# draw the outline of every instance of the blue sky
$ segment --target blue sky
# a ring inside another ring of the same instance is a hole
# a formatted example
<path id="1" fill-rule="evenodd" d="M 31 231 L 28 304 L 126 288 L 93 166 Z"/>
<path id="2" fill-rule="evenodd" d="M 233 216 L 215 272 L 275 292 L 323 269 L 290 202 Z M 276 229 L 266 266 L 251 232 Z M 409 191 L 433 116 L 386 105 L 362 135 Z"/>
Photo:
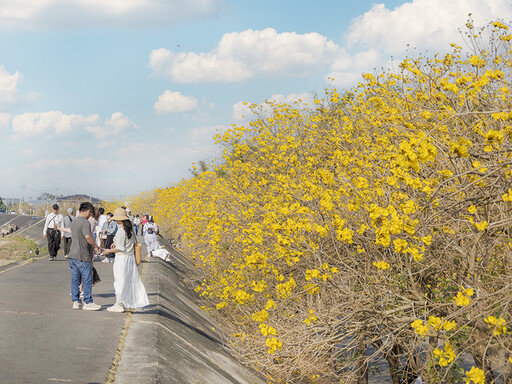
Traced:
<path id="1" fill-rule="evenodd" d="M 286 101 L 311 100 L 312 94 L 332 85 L 342 88 L 353 87 L 364 72 L 392 65 L 391 56 L 396 61 L 405 56 L 407 43 L 421 52 L 443 52 L 460 37 L 457 29 L 463 27 L 470 12 L 477 25 L 498 19 L 512 20 L 512 6 L 505 0 L 322 1 L 282 0 L 239 1 L 217 0 L 0 0 L 0 149 L 2 164 L 0 171 L 0 197 L 36 197 L 43 191 L 61 194 L 87 193 L 100 198 L 118 197 L 168 185 L 188 176 L 193 161 L 213 159 L 220 152 L 213 143 L 213 135 L 235 123 L 243 123 L 247 110 L 242 101 L 260 103 L 268 99 Z"/>

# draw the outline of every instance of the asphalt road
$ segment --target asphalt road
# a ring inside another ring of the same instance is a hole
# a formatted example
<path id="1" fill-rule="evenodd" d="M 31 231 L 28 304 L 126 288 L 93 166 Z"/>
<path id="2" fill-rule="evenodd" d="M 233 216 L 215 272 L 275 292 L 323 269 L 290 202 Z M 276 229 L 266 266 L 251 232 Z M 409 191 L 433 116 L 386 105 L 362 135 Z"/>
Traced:
<path id="1" fill-rule="evenodd" d="M 67 262 L 59 252 L 58 261 L 50 262 L 46 258 L 0 273 L 0 383 L 104 383 L 117 348 L 127 314 L 107 313 L 106 308 L 116 302 L 113 287 L 112 264 L 96 262 L 95 265 L 102 280 L 93 287 L 93 297 L 95 302 L 103 307 L 100 311 L 72 310 L 72 302 L 70 296 L 70 270 Z"/>

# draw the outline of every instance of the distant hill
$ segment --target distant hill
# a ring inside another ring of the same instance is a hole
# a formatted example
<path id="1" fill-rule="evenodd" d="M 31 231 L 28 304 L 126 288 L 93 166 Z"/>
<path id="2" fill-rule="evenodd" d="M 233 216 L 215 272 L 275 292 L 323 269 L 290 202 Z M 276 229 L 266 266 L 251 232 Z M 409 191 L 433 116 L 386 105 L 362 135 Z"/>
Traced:
<path id="1" fill-rule="evenodd" d="M 98 204 L 103 202 L 103 200 L 97 198 L 82 194 L 74 194 L 76 195 L 61 196 L 56 199 L 59 201 L 69 201 L 78 202 L 89 201 L 94 204 Z"/>

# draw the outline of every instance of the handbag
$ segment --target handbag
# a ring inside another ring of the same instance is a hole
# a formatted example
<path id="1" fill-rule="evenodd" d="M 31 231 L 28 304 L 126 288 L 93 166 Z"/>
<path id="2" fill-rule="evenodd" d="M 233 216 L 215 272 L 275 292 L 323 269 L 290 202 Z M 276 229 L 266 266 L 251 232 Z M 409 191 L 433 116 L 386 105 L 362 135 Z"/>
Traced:
<path id="1" fill-rule="evenodd" d="M 102 240 L 106 240 L 108 236 L 107 233 L 103 232 L 100 232 L 99 237 Z"/>
<path id="2" fill-rule="evenodd" d="M 132 231 L 135 240 L 134 249 L 135 261 L 137 266 L 139 266 L 141 264 L 142 258 L 141 252 L 142 248 L 142 244 L 138 243 L 137 239 L 136 234 Z"/>
<path id="3" fill-rule="evenodd" d="M 92 267 L 93 283 L 94 284 L 101 281 L 99 274 L 96 269 L 97 268 Z"/>

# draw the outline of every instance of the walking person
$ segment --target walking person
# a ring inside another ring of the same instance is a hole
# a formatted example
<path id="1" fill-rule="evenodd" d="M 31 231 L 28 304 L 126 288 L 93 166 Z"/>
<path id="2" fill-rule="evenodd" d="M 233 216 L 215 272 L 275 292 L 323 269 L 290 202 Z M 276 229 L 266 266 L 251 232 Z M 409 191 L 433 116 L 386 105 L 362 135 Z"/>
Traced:
<path id="1" fill-rule="evenodd" d="M 60 248 L 61 236 L 61 232 L 57 228 L 63 226 L 63 216 L 59 212 L 59 207 L 56 203 L 52 206 L 53 212 L 48 214 L 46 217 L 45 223 L 43 231 L 43 238 L 47 239 L 49 255 L 49 261 L 55 261 Z"/>
<path id="2" fill-rule="evenodd" d="M 152 252 L 160 248 L 157 239 L 157 235 L 159 231 L 158 226 L 154 222 L 152 215 L 144 226 L 143 230 L 144 240 L 146 244 L 148 253 L 151 258 Z"/>
<path id="3" fill-rule="evenodd" d="M 110 211 L 107 215 L 107 222 L 103 225 L 102 232 L 106 234 L 107 238 L 106 239 L 104 248 L 108 250 L 112 247 L 113 242 L 118 229 L 118 225 L 113 219 L 113 215 Z M 115 254 L 111 254 L 105 258 L 102 262 L 114 262 Z"/>
<path id="4" fill-rule="evenodd" d="M 133 222 L 135 234 L 138 235 L 139 229 L 140 223 L 141 225 L 141 220 L 138 214 L 135 217 Z"/>
<path id="5" fill-rule="evenodd" d="M 71 293 L 73 304 L 73 309 L 79 309 L 83 306 L 80 297 L 80 284 L 83 280 L 83 291 L 84 299 L 83 310 L 98 310 L 102 307 L 94 303 L 92 296 L 92 288 L 93 280 L 91 263 L 94 251 L 98 253 L 99 249 L 93 238 L 89 218 L 94 214 L 95 208 L 90 202 L 84 202 L 80 204 L 78 217 L 74 219 L 70 226 L 72 238 L 71 248 L 68 260 L 71 271 Z"/>
<path id="6" fill-rule="evenodd" d="M 68 259 L 68 257 L 70 250 L 72 240 L 71 233 L 63 231 L 62 234 L 63 249 L 65 257 L 65 259 Z M 70 228 L 71 224 L 72 223 L 74 219 L 72 215 L 73 214 L 73 210 L 72 208 L 68 208 L 67 213 L 68 211 L 68 215 L 63 218 L 63 228 Z"/>
<path id="7" fill-rule="evenodd" d="M 106 255 L 112 254 L 116 255 L 113 268 L 114 280 L 114 287 L 116 298 L 115 304 L 107 309 L 107 311 L 114 312 L 124 312 L 126 308 L 138 308 L 150 305 L 145 288 L 140 278 L 136 264 L 134 252 L 135 237 L 132 224 L 125 210 L 121 208 L 117 208 L 114 212 L 113 219 L 118 225 L 118 229 L 114 239 L 114 243 L 111 249 L 107 249 L 102 252 Z"/>

